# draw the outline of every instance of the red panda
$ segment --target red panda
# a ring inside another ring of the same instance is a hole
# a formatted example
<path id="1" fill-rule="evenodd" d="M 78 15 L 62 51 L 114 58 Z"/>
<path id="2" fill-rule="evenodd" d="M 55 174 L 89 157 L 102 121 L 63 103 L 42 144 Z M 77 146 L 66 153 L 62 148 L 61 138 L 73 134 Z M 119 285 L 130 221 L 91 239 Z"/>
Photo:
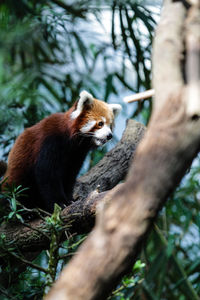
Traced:
<path id="1" fill-rule="evenodd" d="M 82 91 L 77 102 L 65 113 L 55 113 L 44 119 L 35 125 L 25 130 L 17 139 L 8 157 L 8 166 L 4 178 L 8 178 L 2 186 L 2 190 L 13 184 L 28 187 L 27 196 L 20 199 L 22 204 L 29 208 L 39 207 L 47 211 L 52 212 L 54 207 L 54 203 L 58 203 L 62 207 L 68 205 L 72 200 L 72 193 L 76 177 L 89 150 L 94 147 L 102 145 L 112 138 L 112 125 L 115 117 L 121 109 L 120 104 L 108 104 L 102 101 L 96 99 L 88 92 Z"/>

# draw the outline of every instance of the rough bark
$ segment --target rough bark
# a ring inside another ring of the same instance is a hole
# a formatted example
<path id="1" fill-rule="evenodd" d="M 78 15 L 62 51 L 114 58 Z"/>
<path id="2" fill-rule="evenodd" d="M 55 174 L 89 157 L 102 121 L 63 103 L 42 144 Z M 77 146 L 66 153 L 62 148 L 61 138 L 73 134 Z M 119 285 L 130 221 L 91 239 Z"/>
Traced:
<path id="1" fill-rule="evenodd" d="M 82 299 L 105 299 L 119 280 L 133 265 L 145 239 L 158 212 L 163 206 L 169 195 L 173 191 L 184 175 L 200 148 L 200 110 L 199 85 L 196 93 L 191 97 L 187 90 L 191 88 L 191 83 L 199 82 L 199 71 L 189 76 L 186 84 L 184 75 L 185 71 L 185 62 L 183 54 L 186 50 L 186 58 L 193 56 L 193 60 L 197 63 L 200 52 L 199 43 L 199 34 L 192 29 L 192 35 L 195 42 L 189 48 L 186 43 L 188 31 L 184 32 L 184 28 L 191 28 L 194 23 L 200 27 L 199 5 L 185 6 L 185 1 L 171 1 L 167 0 L 156 35 L 153 52 L 153 56 L 155 99 L 153 114 L 147 131 L 136 152 L 134 162 L 131 166 L 126 182 L 120 187 L 109 192 L 106 196 L 110 201 L 102 208 L 97 217 L 96 226 L 81 247 L 77 255 L 72 259 L 59 278 L 46 298 L 50 300 L 57 299 L 61 300 Z M 191 111 L 187 109 L 190 105 L 197 107 Z"/>
<path id="2" fill-rule="evenodd" d="M 89 193 L 93 191 L 98 188 L 98 191 L 101 192 L 108 190 L 112 188 L 123 179 L 127 173 L 133 153 L 134 153 L 139 142 L 144 133 L 145 128 L 142 124 L 132 120 L 129 120 L 127 129 L 124 133 L 122 138 L 118 144 L 110 151 L 105 155 L 101 161 L 97 164 L 88 172 L 77 180 L 73 197 L 76 200 L 82 199 L 87 197 Z"/>
<path id="3" fill-rule="evenodd" d="M 73 203 L 62 211 L 62 218 L 65 225 L 70 223 L 69 233 L 85 233 L 91 230 L 94 224 L 96 205 L 101 202 L 106 190 L 110 189 L 120 181 L 124 179 L 138 143 L 145 131 L 145 126 L 133 120 L 129 120 L 125 131 L 122 138 L 116 146 L 109 152 L 105 156 L 102 160 L 85 175 L 79 178 L 75 186 L 74 191 L 77 201 Z M 28 252 L 40 251 L 49 247 L 49 238 L 51 234 L 51 230 L 45 222 L 41 220 L 35 220 L 27 224 L 33 228 L 25 226 L 22 224 L 5 224 L 0 227 L 0 236 L 5 233 L 5 237 L 4 241 L 5 245 L 12 245 L 25 254 Z M 98 193 L 93 191 L 98 187 Z M 1 249 L 1 254 L 4 252 Z"/>

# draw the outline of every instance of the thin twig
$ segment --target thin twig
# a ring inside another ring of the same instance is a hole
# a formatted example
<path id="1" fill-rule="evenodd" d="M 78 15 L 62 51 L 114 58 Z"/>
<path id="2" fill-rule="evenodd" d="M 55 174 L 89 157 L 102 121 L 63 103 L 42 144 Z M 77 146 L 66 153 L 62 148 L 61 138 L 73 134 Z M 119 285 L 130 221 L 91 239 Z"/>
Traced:
<path id="1" fill-rule="evenodd" d="M 40 267 L 40 266 L 30 262 L 30 261 L 27 260 L 20 256 L 19 256 L 16 254 L 12 252 L 8 251 L 6 251 L 7 253 L 13 256 L 20 261 L 29 266 L 33 268 L 39 270 L 37 271 L 45 272 L 43 273 L 48 274 L 48 271 L 44 268 Z"/>
<path id="2" fill-rule="evenodd" d="M 149 98 L 153 96 L 154 96 L 155 92 L 154 89 L 149 89 L 151 90 L 147 90 L 143 92 L 137 93 L 133 95 L 124 97 L 123 100 L 124 102 L 129 103 L 142 100 Z"/>

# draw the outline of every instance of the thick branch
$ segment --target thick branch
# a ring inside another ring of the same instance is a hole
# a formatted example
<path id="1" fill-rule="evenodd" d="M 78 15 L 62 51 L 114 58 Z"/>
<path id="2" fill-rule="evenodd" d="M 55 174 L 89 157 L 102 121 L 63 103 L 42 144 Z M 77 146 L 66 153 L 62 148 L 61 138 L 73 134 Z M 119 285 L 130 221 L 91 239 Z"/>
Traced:
<path id="1" fill-rule="evenodd" d="M 88 194 L 98 188 L 99 192 L 111 189 L 124 178 L 127 173 L 131 158 L 134 153 L 139 142 L 144 133 L 145 127 L 140 123 L 136 122 L 129 119 L 127 129 L 124 133 L 122 138 L 118 144 L 110 151 L 103 157 L 103 159 L 88 172 L 84 175 L 79 178 L 75 187 L 74 195 L 74 199 L 76 200 L 87 197 Z"/>
<path id="2" fill-rule="evenodd" d="M 105 156 L 100 162 L 85 175 L 78 180 L 75 186 L 75 195 L 77 195 L 77 201 L 73 203 L 62 211 L 62 216 L 65 224 L 70 224 L 69 232 L 72 233 L 76 232 L 79 233 L 84 233 L 89 231 L 93 226 L 97 203 L 100 202 L 103 197 L 104 193 L 98 194 L 94 193 L 87 198 L 88 194 L 96 189 L 99 184 L 99 190 L 103 192 L 111 188 L 124 178 L 127 172 L 131 160 L 137 145 L 144 133 L 145 129 L 144 125 L 141 124 L 132 120 L 129 120 L 126 129 L 120 142 L 109 152 Z M 48 248 L 49 244 L 48 235 L 50 238 L 50 230 L 44 221 L 40 220 L 35 220 L 27 224 L 35 229 L 21 225 L 6 224 L 0 228 L 0 235 L 5 233 L 5 243 L 12 244 L 24 253 L 30 251 L 39 251 Z"/>
<path id="3" fill-rule="evenodd" d="M 188 116 L 186 109 L 186 101 L 193 101 L 185 94 L 184 80 L 181 74 L 181 56 L 185 37 L 182 31 L 185 24 L 186 9 L 182 1 L 168 1 L 157 32 L 154 48 L 154 65 L 155 104 L 152 118 L 147 133 L 137 149 L 135 158 L 126 181 L 119 189 L 111 191 L 106 197 L 111 199 L 99 213 L 95 228 L 81 247 L 78 253 L 70 262 L 63 272 L 46 299 L 50 300 L 57 299 L 86 299 L 106 299 L 108 294 L 124 274 L 131 269 L 144 240 L 159 210 L 163 206 L 169 195 L 175 188 L 185 173 L 200 148 L 200 119 Z"/>

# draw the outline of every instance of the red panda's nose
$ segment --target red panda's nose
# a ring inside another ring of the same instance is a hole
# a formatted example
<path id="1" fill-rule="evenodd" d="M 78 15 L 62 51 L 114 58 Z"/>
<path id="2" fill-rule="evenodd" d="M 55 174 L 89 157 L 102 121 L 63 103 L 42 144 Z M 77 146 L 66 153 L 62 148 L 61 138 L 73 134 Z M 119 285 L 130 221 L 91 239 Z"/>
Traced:
<path id="1" fill-rule="evenodd" d="M 107 141 L 108 140 L 112 139 L 113 136 L 111 132 L 107 137 Z"/>

